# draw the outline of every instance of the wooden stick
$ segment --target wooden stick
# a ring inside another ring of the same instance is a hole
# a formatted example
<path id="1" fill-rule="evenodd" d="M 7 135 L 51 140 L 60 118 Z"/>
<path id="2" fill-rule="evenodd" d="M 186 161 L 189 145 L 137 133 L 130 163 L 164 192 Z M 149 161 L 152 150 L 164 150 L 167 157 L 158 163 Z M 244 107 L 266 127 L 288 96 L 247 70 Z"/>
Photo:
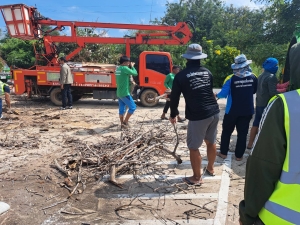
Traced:
<path id="1" fill-rule="evenodd" d="M 60 165 L 56 159 L 54 161 L 56 168 L 66 176 L 68 177 L 69 175 L 68 171 L 64 170 Z"/>
<path id="2" fill-rule="evenodd" d="M 176 151 L 179 143 L 179 138 L 176 125 L 174 123 L 173 126 L 176 136 L 176 143 L 173 151 L 174 155 Z"/>
<path id="3" fill-rule="evenodd" d="M 95 211 L 93 212 L 88 212 L 80 213 L 76 213 L 65 211 L 61 211 L 61 213 L 72 215 L 84 215 L 96 213 Z"/>
<path id="4" fill-rule="evenodd" d="M 178 164 L 181 164 L 182 162 L 182 160 L 179 155 L 177 155 L 173 150 L 173 152 L 169 150 L 164 147 L 161 148 L 161 149 L 171 155 L 175 158 Z"/>
<path id="5" fill-rule="evenodd" d="M 57 205 L 68 201 L 69 200 L 64 200 L 59 202 L 58 202 L 51 205 L 47 207 L 42 208 L 42 210 L 48 209 L 53 207 Z"/>

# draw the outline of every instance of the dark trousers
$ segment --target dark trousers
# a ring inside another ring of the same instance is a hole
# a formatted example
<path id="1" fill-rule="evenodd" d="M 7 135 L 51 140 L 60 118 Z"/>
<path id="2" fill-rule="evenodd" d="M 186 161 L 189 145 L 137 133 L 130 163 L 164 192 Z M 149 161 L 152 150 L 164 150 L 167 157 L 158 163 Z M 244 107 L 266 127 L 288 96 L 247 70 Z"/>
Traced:
<path id="1" fill-rule="evenodd" d="M 64 84 L 63 87 L 65 87 L 61 90 L 62 100 L 62 107 L 65 108 L 66 108 L 67 104 L 68 103 L 68 106 L 72 106 L 72 99 L 71 88 L 71 84 Z M 68 100 L 68 102 L 67 101 L 65 100 Z"/>
<path id="2" fill-rule="evenodd" d="M 238 116 L 227 114 L 225 114 L 224 117 L 222 127 L 223 128 L 221 138 L 221 144 L 220 148 L 221 154 L 226 155 L 228 155 L 227 154 L 229 150 L 230 139 L 233 132 L 236 127 L 237 133 L 237 141 L 235 149 L 235 155 L 238 159 L 242 157 L 244 153 L 246 148 L 247 136 L 249 128 L 249 124 L 252 117 L 252 115 L 246 116 Z"/>
<path id="3" fill-rule="evenodd" d="M 171 98 L 170 97 L 172 96 L 168 95 L 167 98 L 169 98 L 170 101 L 166 101 L 166 103 L 164 107 L 163 112 L 164 113 L 166 114 L 168 111 L 168 110 L 170 107 Z M 177 108 L 177 112 L 176 115 L 179 115 L 179 112 Z"/>

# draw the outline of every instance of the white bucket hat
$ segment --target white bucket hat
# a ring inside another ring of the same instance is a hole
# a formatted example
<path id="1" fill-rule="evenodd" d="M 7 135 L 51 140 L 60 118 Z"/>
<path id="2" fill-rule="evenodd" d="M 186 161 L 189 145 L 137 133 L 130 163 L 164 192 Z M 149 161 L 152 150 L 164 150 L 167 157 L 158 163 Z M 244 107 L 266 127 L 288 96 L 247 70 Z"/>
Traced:
<path id="1" fill-rule="evenodd" d="M 184 58 L 194 60 L 207 58 L 207 54 L 204 54 L 202 51 L 202 47 L 198 44 L 190 44 L 187 49 L 186 53 L 181 56 Z"/>

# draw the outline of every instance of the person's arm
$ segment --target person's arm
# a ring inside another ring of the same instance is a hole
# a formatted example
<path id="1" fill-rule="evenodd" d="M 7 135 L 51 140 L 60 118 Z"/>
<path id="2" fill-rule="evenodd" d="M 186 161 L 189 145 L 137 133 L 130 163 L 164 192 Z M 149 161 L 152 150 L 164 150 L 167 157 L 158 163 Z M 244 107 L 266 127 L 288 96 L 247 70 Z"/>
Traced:
<path id="1" fill-rule="evenodd" d="M 128 75 L 137 76 L 138 74 L 135 68 L 133 67 L 131 68 L 127 67 L 123 67 L 123 72 Z"/>
<path id="2" fill-rule="evenodd" d="M 231 85 L 231 79 L 230 79 L 226 81 L 224 85 L 223 84 L 221 91 L 215 96 L 218 98 L 227 98 L 228 94 L 229 96 Z"/>
<path id="3" fill-rule="evenodd" d="M 68 73 L 68 68 L 67 68 L 63 66 L 62 65 L 60 72 L 60 84 L 62 85 L 66 83 L 66 81 Z"/>
<path id="4" fill-rule="evenodd" d="M 277 183 L 280 178 L 284 161 L 285 160 L 287 143 L 286 140 L 286 135 L 284 125 L 284 111 L 283 104 L 281 99 L 277 99 L 266 108 L 267 113 L 252 153 L 248 159 L 246 167 L 246 173 L 244 193 L 244 200 L 240 202 L 239 208 L 240 220 L 243 225 L 252 225 L 257 217 L 260 211 L 273 192 Z M 263 114 L 262 121 L 264 118 Z"/>
<path id="5" fill-rule="evenodd" d="M 277 90 L 277 85 L 278 81 L 275 75 L 271 75 L 273 76 L 269 77 L 268 81 L 268 85 L 269 95 L 272 97 L 280 93 Z"/>
<path id="6" fill-rule="evenodd" d="M 179 82 L 178 76 L 175 76 L 174 81 L 173 79 L 173 84 L 171 93 L 170 110 L 170 118 L 172 119 L 176 117 L 177 115 L 177 111 L 179 103 L 181 92 L 181 86 Z"/>
<path id="7" fill-rule="evenodd" d="M 171 88 L 168 84 L 171 78 L 170 74 L 168 74 L 165 79 L 164 84 L 164 85 L 167 89 L 171 89 Z"/>
<path id="8" fill-rule="evenodd" d="M 257 86 L 258 80 L 256 76 L 254 74 L 253 79 L 253 93 L 254 95 L 257 91 Z"/>

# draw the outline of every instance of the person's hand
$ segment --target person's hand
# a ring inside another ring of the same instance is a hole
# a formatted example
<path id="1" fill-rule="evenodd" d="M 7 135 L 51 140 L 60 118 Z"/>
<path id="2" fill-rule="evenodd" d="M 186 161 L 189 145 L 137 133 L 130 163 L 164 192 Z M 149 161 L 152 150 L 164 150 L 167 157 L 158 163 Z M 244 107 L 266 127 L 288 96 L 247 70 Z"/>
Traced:
<path id="1" fill-rule="evenodd" d="M 172 124 L 176 124 L 177 120 L 176 122 L 176 117 L 172 118 L 170 116 L 169 120 Z"/>
<path id="2" fill-rule="evenodd" d="M 64 89 L 64 85 L 62 83 L 61 85 L 61 89 Z"/>
<path id="3" fill-rule="evenodd" d="M 133 68 L 135 64 L 136 63 L 132 62 L 130 63 L 131 67 L 132 68 Z"/>
<path id="4" fill-rule="evenodd" d="M 215 91 L 214 96 L 217 100 L 218 99 L 217 94 Z"/>

